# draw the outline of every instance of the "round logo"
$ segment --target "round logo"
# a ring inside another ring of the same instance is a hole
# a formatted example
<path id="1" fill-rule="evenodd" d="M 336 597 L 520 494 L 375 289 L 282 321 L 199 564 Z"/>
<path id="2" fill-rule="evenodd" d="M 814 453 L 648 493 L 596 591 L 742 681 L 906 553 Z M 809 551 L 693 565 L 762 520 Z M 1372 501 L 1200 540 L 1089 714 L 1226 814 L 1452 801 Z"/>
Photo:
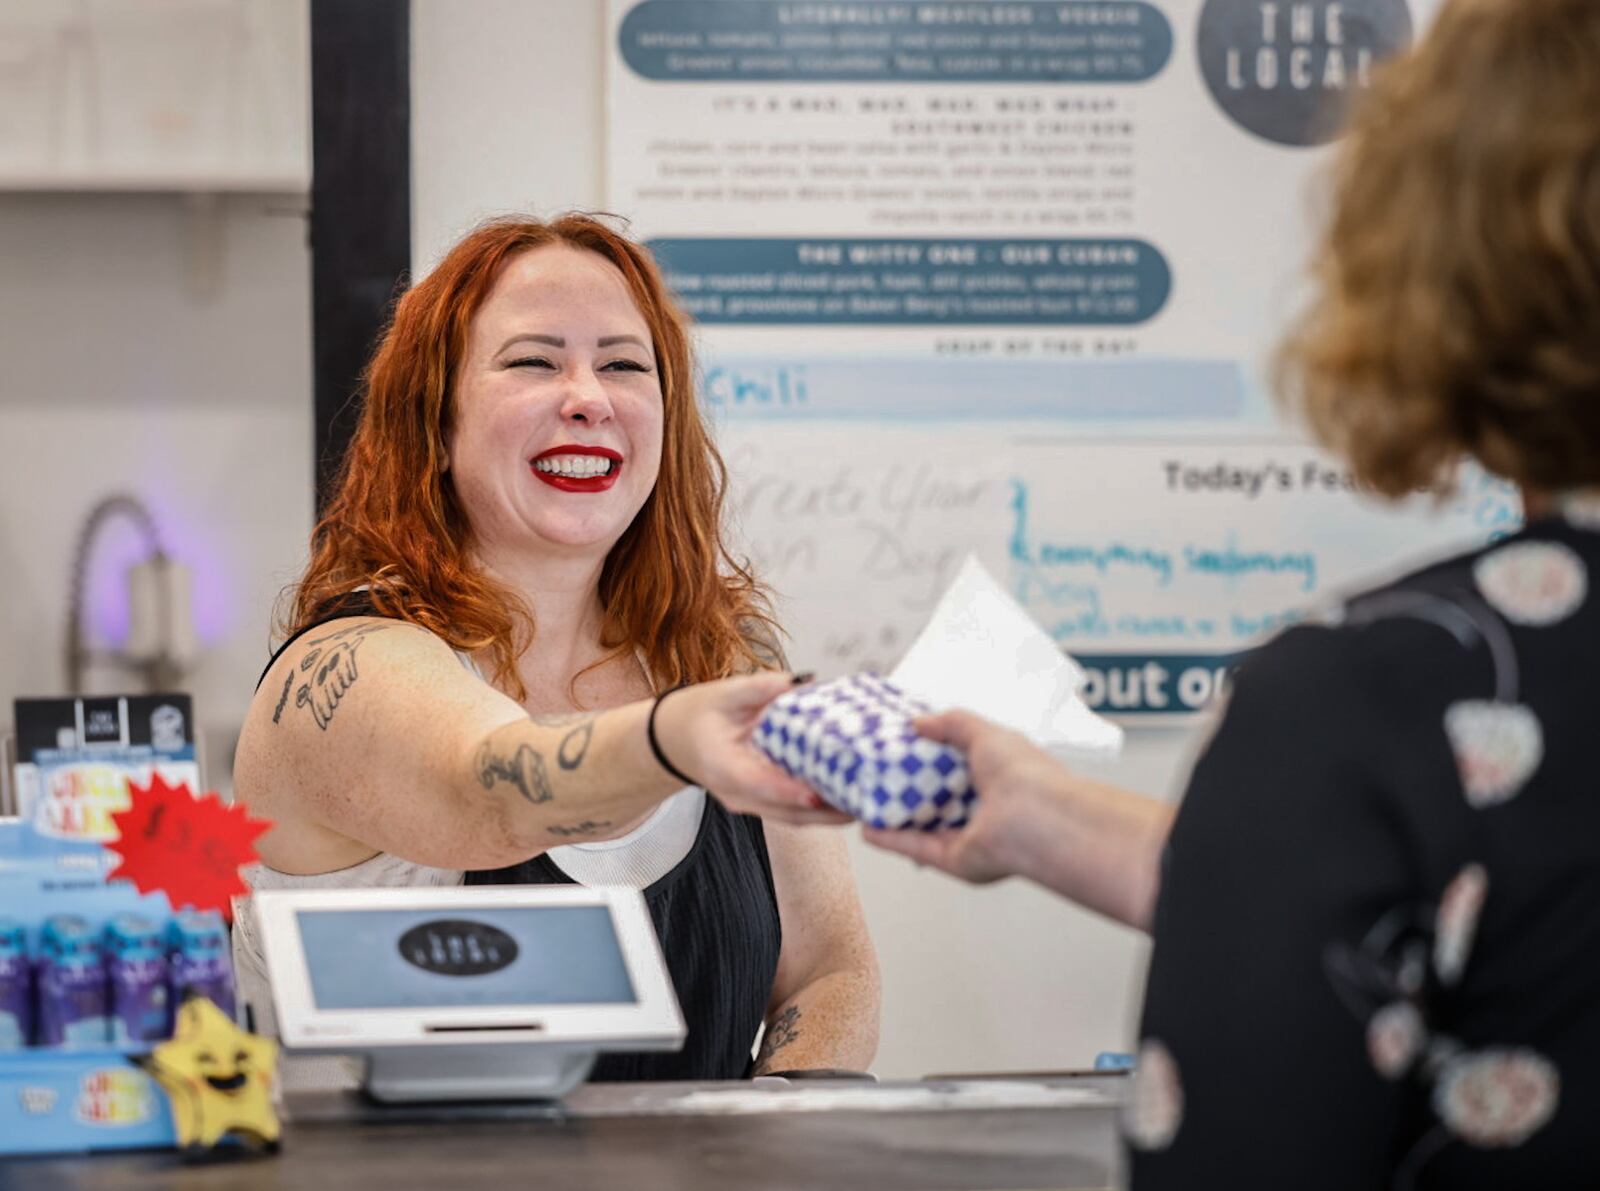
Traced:
<path id="1" fill-rule="evenodd" d="M 510 965 L 519 953 L 516 943 L 506 932 L 488 924 L 458 919 L 444 919 L 424 923 L 407 930 L 399 939 L 398 950 L 407 963 L 430 973 L 448 976 L 479 976 L 498 971 Z"/>
<path id="2" fill-rule="evenodd" d="M 1248 131 L 1267 140 L 1290 146 L 1312 146 L 1330 141 L 1337 135 L 1349 102 L 1370 85 L 1373 70 L 1381 60 L 1409 47 L 1413 36 L 1412 18 L 1406 0 L 1206 0 L 1200 19 L 1197 42 L 1201 70 L 1213 98 L 1231 119 Z"/>

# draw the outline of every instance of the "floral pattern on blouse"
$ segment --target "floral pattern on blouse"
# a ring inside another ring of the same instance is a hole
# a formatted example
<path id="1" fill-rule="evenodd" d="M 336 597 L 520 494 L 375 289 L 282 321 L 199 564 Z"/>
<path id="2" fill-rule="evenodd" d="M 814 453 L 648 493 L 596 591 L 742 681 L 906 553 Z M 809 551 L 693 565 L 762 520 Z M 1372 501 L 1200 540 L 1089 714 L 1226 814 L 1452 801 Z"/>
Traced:
<path id="1" fill-rule="evenodd" d="M 1559 1097 L 1559 1076 L 1552 1062 L 1527 1048 L 1509 1048 L 1459 1054 L 1444 1062 L 1434 1082 L 1433 1107 L 1443 1124 L 1464 1141 L 1480 1148 L 1515 1146 L 1524 1142 L 1553 1117 Z"/>
<path id="2" fill-rule="evenodd" d="M 1385 916 L 1358 945 L 1330 947 L 1325 966 L 1342 1001 L 1366 1020 L 1367 1055 L 1376 1073 L 1387 1081 L 1414 1078 L 1427 1088 L 1439 1127 L 1418 1141 L 1395 1186 L 1405 1189 L 1430 1156 L 1453 1141 L 1483 1149 L 1519 1145 L 1553 1117 L 1559 1098 L 1560 1077 L 1552 1061 L 1528 1048 L 1493 1047 L 1471 1052 L 1432 1025 L 1429 1014 L 1438 989 L 1459 979 L 1488 889 L 1483 867 L 1471 864 L 1446 887 L 1436 909 L 1397 910 Z M 1432 957 L 1431 971 L 1422 956 Z"/>
<path id="3" fill-rule="evenodd" d="M 1129 1143 L 1141 1150 L 1152 1151 L 1163 1150 L 1171 1144 L 1181 1127 L 1184 1110 L 1184 1098 L 1178 1067 L 1169 1049 L 1159 1040 L 1147 1039 L 1141 1045 L 1131 1087 L 1122 1109 L 1122 1130 Z"/>
<path id="4" fill-rule="evenodd" d="M 1451 881 L 1440 898 L 1435 927 L 1434 946 L 1434 970 L 1441 983 L 1447 987 L 1455 985 L 1459 981 L 1466 966 L 1482 909 L 1488 893 L 1488 877 L 1483 865 L 1469 864 Z"/>
<path id="5" fill-rule="evenodd" d="M 1530 1138 L 1555 1115 L 1560 1093 L 1559 1071 L 1549 1059 L 1528 1047 L 1468 1048 L 1432 1026 L 1429 1015 L 1435 995 L 1462 982 L 1489 893 L 1489 875 L 1483 864 L 1468 863 L 1449 881 L 1433 907 L 1402 907 L 1383 917 L 1359 944 L 1329 947 L 1326 968 L 1342 1000 L 1366 1021 L 1367 1051 L 1374 1070 L 1386 1081 L 1414 1077 L 1431 1089 L 1430 1100 L 1439 1127 L 1419 1140 L 1400 1169 L 1395 1186 L 1405 1189 L 1438 1150 L 1454 1141 L 1481 1148 L 1516 1146 Z M 1498 547 L 1481 556 L 1473 567 L 1474 582 L 1489 608 L 1474 607 L 1472 599 L 1422 593 L 1378 603 L 1379 614 L 1398 612 L 1450 627 L 1464 643 L 1476 639 L 1487 646 L 1494 666 L 1494 698 L 1455 700 L 1446 709 L 1442 724 L 1469 806 L 1482 811 L 1517 797 L 1538 770 L 1544 755 L 1544 733 L 1536 713 L 1517 699 L 1519 668 L 1509 633 L 1488 614 L 1491 610 L 1511 623 L 1531 627 L 1551 626 L 1570 616 L 1587 596 L 1587 572 L 1577 553 L 1559 542 L 1523 541 Z"/>
<path id="6" fill-rule="evenodd" d="M 1587 491 L 1569 494 L 1559 502 L 1562 515 L 1567 522 L 1580 530 L 1600 531 L 1600 492 Z"/>
<path id="7" fill-rule="evenodd" d="M 1367 1035 L 1368 1053 L 1374 1067 L 1383 1078 L 1392 1080 L 1400 1078 L 1408 1072 L 1422 1052 L 1427 1038 L 1427 1030 L 1421 1014 L 1412 1002 L 1402 1000 L 1390 1003 L 1377 1011 L 1368 1023 Z"/>
<path id="8" fill-rule="evenodd" d="M 1472 568 L 1477 587 L 1489 604 L 1511 623 L 1539 628 L 1557 623 L 1581 607 L 1587 592 L 1587 572 L 1582 560 L 1570 547 L 1553 541 L 1520 541 L 1501 546 L 1482 556 Z"/>
<path id="9" fill-rule="evenodd" d="M 1533 712 L 1524 705 L 1483 700 L 1464 700 L 1451 704 L 1444 715 L 1444 728 L 1462 780 L 1465 796 L 1472 806 L 1482 808 L 1502 803 L 1518 794 L 1542 761 L 1544 749 L 1542 727 Z"/>

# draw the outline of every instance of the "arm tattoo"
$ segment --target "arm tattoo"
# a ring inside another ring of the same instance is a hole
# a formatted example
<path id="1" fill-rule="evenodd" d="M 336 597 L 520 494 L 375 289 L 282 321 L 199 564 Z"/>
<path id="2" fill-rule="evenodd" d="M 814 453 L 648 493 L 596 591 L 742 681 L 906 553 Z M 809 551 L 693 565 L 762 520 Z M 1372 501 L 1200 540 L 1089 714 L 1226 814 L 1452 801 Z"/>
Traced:
<path id="1" fill-rule="evenodd" d="M 544 759 L 541 754 L 525 743 L 520 745 L 512 756 L 496 755 L 490 743 L 485 741 L 478 750 L 474 766 L 479 783 L 486 790 L 492 789 L 497 781 L 510 782 L 531 805 L 551 801 L 553 796 Z"/>
<path id="2" fill-rule="evenodd" d="M 273 715 L 273 723 L 278 724 L 285 708 L 293 681 L 293 672 L 285 678 L 282 691 L 276 705 Z"/>
<path id="3" fill-rule="evenodd" d="M 560 768 L 565 771 L 573 771 L 581 766 L 592 739 L 594 722 L 598 717 L 598 713 L 592 712 L 536 714 L 529 717 L 531 722 L 544 727 L 555 727 L 572 726 L 572 730 L 565 736 L 558 747 L 557 758 Z"/>
<path id="4" fill-rule="evenodd" d="M 799 1006 L 791 1005 L 767 1026 L 757 1058 L 755 1068 L 756 1073 L 760 1074 L 767 1068 L 777 1051 L 785 1048 L 799 1037 L 797 1023 L 800 1016 Z"/>
<path id="5" fill-rule="evenodd" d="M 337 642 L 326 649 L 312 650 L 301 662 L 301 670 L 309 673 L 308 681 L 297 689 L 295 702 L 297 707 L 309 707 L 319 730 L 326 731 L 335 710 L 358 678 L 356 653 L 365 634 L 358 634 Z"/>
<path id="6" fill-rule="evenodd" d="M 570 731 L 563 739 L 558 750 L 558 763 L 564 771 L 575 771 L 582 764 L 593 736 L 594 716 L 590 716 Z"/>
<path id="7" fill-rule="evenodd" d="M 550 834 L 561 837 L 591 836 L 614 825 L 612 821 L 596 821 L 587 819 L 581 822 L 565 825 L 551 825 L 546 829 Z"/>
<path id="8" fill-rule="evenodd" d="M 335 710 L 357 678 L 356 652 L 364 638 L 392 626 L 368 624 L 344 628 L 306 641 L 310 647 L 299 663 L 299 671 L 308 676 L 296 692 L 295 703 L 296 707 L 308 707 L 319 730 L 326 731 Z M 282 710 L 282 700 L 274 717 L 276 723 Z"/>

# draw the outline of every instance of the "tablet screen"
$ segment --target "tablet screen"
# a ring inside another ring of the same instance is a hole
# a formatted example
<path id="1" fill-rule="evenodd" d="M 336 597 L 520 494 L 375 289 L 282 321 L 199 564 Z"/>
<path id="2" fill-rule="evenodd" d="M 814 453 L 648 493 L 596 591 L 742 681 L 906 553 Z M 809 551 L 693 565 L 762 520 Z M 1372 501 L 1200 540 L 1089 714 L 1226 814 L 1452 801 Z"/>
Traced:
<path id="1" fill-rule="evenodd" d="M 297 910 L 296 918 L 316 1008 L 326 1010 L 576 1004 L 632 1004 L 637 1002 L 608 908 L 604 906 L 533 907 L 396 910 Z"/>

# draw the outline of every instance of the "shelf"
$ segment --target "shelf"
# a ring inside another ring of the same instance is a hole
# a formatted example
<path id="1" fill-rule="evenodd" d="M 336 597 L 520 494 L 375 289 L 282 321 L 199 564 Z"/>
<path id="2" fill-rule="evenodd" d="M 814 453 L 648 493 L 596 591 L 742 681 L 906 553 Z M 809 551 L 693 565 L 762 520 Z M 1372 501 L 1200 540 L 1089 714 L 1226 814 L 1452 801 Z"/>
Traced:
<path id="1" fill-rule="evenodd" d="M 307 175 L 295 173 L 175 173 L 47 172 L 10 174 L 0 170 L 0 192 L 61 193 L 236 193 L 302 195 L 309 193 L 311 181 Z"/>

